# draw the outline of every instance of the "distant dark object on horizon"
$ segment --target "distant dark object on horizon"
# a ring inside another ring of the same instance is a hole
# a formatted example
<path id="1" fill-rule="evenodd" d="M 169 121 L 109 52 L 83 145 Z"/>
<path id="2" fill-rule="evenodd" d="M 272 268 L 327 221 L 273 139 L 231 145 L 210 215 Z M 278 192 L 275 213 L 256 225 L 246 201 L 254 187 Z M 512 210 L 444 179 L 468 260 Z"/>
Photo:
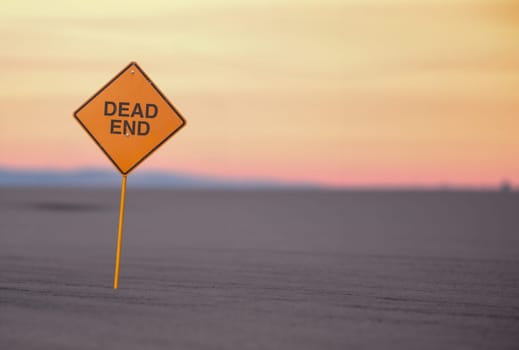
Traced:
<path id="1" fill-rule="evenodd" d="M 500 191 L 503 192 L 510 192 L 512 191 L 512 187 L 509 181 L 507 180 L 503 180 L 501 183 L 500 187 Z"/>

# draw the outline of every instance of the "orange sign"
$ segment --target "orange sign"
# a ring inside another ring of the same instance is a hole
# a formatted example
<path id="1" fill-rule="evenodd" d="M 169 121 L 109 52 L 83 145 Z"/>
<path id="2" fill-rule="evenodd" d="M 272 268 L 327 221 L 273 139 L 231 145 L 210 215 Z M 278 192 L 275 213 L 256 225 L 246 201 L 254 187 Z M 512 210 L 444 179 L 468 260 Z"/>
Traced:
<path id="1" fill-rule="evenodd" d="M 75 117 L 85 130 L 89 134 L 122 174 L 126 175 L 178 131 L 185 124 L 185 120 L 170 102 L 135 62 L 132 62 L 73 113 Z"/>

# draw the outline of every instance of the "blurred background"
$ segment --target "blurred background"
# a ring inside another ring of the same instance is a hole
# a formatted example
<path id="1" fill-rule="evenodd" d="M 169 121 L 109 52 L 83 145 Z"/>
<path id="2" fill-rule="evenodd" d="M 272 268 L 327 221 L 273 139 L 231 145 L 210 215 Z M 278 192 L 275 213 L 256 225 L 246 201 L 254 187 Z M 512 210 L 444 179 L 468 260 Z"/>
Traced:
<path id="1" fill-rule="evenodd" d="M 72 112 L 131 61 L 136 60 L 189 122 L 187 126 L 135 171 L 136 176 L 148 173 L 207 181 L 311 185 L 335 188 L 350 187 L 461 187 L 478 188 L 518 186 L 519 180 L 519 2 L 503 0 L 450 0 L 242 1 L 47 1 L 3 1 L 0 16 L 2 87 L 0 93 L 0 183 L 11 185 L 25 176 L 32 181 L 42 181 L 44 175 L 68 180 L 72 172 L 117 174 L 113 166 L 72 117 Z"/>
<path id="2" fill-rule="evenodd" d="M 358 349 L 518 349 L 519 330 L 519 0 L 222 0 L 144 1 L 0 0 L 0 301 L 0 349 Z M 125 209 L 120 288 L 115 295 L 112 289 L 121 175 L 73 117 L 73 112 L 132 61 L 136 61 L 187 120 L 187 125 L 130 174 Z"/>

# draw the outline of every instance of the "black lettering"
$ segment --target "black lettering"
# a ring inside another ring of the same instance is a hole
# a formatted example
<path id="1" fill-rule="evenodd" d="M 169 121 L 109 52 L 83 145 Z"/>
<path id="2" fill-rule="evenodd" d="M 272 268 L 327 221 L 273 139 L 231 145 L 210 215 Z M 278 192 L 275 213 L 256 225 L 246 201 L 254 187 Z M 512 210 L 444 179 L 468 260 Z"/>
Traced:
<path id="1" fill-rule="evenodd" d="M 121 134 L 121 130 L 120 132 L 121 126 L 121 120 L 116 119 L 112 119 L 110 125 L 110 133 L 113 134 Z"/>
<path id="2" fill-rule="evenodd" d="M 136 115 L 140 116 L 142 118 L 144 117 L 142 111 L 141 105 L 138 103 L 136 103 L 135 108 L 134 106 L 133 110 L 131 114 L 131 117 L 134 117 Z"/>
<path id="3" fill-rule="evenodd" d="M 107 116 L 111 116 L 115 114 L 117 109 L 116 105 L 114 102 L 110 101 L 105 101 L 104 111 L 104 115 Z M 111 108 L 111 112 L 110 110 Z"/>
<path id="4" fill-rule="evenodd" d="M 146 118 L 154 118 L 157 116 L 158 110 L 157 106 L 154 104 L 146 104 Z"/>
<path id="5" fill-rule="evenodd" d="M 125 113 L 129 111 L 129 102 L 119 102 L 119 114 L 117 114 L 121 117 L 129 117 L 129 114 L 127 113 Z"/>
<path id="6" fill-rule="evenodd" d="M 125 135 L 134 135 L 135 133 L 135 121 L 132 121 L 124 120 L 123 129 Z"/>
<path id="7" fill-rule="evenodd" d="M 138 121 L 138 135 L 141 136 L 147 135 L 149 133 L 150 129 L 149 123 L 145 121 Z"/>

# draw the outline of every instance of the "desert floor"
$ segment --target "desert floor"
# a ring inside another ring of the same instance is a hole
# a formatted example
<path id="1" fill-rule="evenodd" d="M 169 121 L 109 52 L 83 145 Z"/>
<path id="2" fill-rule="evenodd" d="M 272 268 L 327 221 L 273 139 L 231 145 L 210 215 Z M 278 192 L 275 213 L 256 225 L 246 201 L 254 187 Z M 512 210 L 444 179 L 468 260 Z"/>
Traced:
<path id="1" fill-rule="evenodd" d="M 0 189 L 0 349 L 389 349 L 519 349 L 519 193 L 482 192 L 256 191 L 201 191 L 148 190 L 128 188 L 121 271 L 120 290 L 112 290 L 119 200 L 118 190 L 86 189 Z"/>

